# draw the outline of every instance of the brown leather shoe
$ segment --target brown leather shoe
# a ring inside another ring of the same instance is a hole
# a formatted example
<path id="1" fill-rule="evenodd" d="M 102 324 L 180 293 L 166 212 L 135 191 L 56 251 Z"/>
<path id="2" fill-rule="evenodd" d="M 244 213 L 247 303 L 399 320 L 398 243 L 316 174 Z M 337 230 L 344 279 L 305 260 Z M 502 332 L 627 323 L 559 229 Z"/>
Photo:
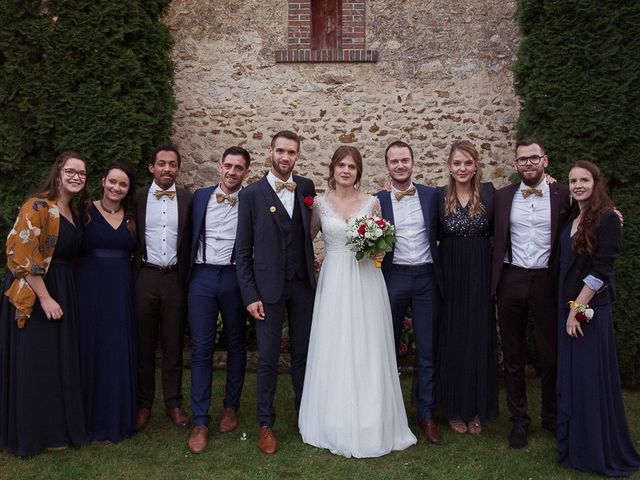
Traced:
<path id="1" fill-rule="evenodd" d="M 430 443 L 437 444 L 441 443 L 441 435 L 438 427 L 435 422 L 431 419 L 425 420 L 420 418 L 418 422 L 426 438 Z"/>
<path id="2" fill-rule="evenodd" d="M 180 407 L 175 407 L 173 408 L 168 408 L 166 412 L 168 417 L 170 418 L 174 425 L 180 428 L 186 428 L 189 426 L 190 422 L 189 418 L 185 414 Z"/>
<path id="3" fill-rule="evenodd" d="M 207 446 L 208 432 L 208 427 L 203 425 L 201 426 L 196 426 L 193 428 L 188 441 L 188 447 L 191 452 L 195 454 L 199 454 L 205 451 Z"/>
<path id="4" fill-rule="evenodd" d="M 236 412 L 234 408 L 224 408 L 222 416 L 219 423 L 219 432 L 224 433 L 230 432 L 236 429 L 238 424 Z"/>
<path id="5" fill-rule="evenodd" d="M 266 454 L 274 454 L 277 449 L 277 443 L 275 435 L 274 435 L 271 427 L 267 426 L 260 426 L 258 433 L 258 447 L 260 451 Z"/>
<path id="6" fill-rule="evenodd" d="M 140 407 L 137 409 L 136 422 L 136 427 L 138 431 L 143 430 L 147 425 L 149 421 L 151 414 L 151 409 L 147 407 Z"/>

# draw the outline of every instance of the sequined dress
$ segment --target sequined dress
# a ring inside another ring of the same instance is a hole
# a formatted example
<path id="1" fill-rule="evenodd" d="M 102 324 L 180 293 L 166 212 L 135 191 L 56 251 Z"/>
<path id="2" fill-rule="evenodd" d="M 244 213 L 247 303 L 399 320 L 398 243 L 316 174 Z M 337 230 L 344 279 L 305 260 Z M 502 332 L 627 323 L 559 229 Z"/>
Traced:
<path id="1" fill-rule="evenodd" d="M 469 206 L 463 207 L 459 204 L 457 214 L 445 216 L 444 211 L 445 188 L 440 188 L 439 215 L 442 236 L 439 246 L 444 278 L 444 297 L 438 342 L 437 379 L 437 395 L 439 408 L 448 420 L 459 419 L 468 422 L 478 415 L 482 421 L 494 418 L 498 412 L 497 362 L 495 317 L 490 294 L 491 252 L 490 236 L 492 228 L 494 187 L 490 182 L 481 185 L 481 201 L 485 211 L 476 217 L 469 216 Z"/>

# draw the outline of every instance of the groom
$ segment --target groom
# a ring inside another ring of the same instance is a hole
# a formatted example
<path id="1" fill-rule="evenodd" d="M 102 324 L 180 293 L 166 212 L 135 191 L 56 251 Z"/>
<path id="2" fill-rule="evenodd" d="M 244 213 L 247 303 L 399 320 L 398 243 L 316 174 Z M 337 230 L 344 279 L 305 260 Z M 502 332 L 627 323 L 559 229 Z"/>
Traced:
<path id="1" fill-rule="evenodd" d="M 435 189 L 424 185 L 412 184 L 413 152 L 407 142 L 395 141 L 388 146 L 385 152 L 385 163 L 392 181 L 392 191 L 381 191 L 376 194 L 380 201 L 383 217 L 395 224 L 397 241 L 392 251 L 385 256 L 382 267 L 390 299 L 396 348 L 398 352 L 401 329 L 407 307 L 411 306 L 416 345 L 417 406 L 420 426 L 427 440 L 435 444 L 441 443 L 441 435 L 432 417 L 435 402 L 434 385 L 438 313 L 442 281 L 437 246 L 437 194 Z"/>
<path id="2" fill-rule="evenodd" d="M 257 390 L 258 447 L 264 454 L 274 454 L 278 447 L 272 428 L 276 417 L 273 402 L 277 380 L 282 326 L 285 316 L 289 323 L 291 358 L 291 374 L 295 397 L 295 409 L 299 410 L 304 379 L 316 283 L 313 265 L 313 250 L 310 234 L 310 213 L 304 202 L 305 197 L 316 197 L 313 181 L 291 174 L 299 154 L 300 138 L 292 131 L 281 131 L 272 138 L 269 154 L 272 168 L 263 178 L 240 192 L 236 244 L 236 270 L 241 293 L 248 312 L 256 321 L 256 333 L 258 344 Z"/>

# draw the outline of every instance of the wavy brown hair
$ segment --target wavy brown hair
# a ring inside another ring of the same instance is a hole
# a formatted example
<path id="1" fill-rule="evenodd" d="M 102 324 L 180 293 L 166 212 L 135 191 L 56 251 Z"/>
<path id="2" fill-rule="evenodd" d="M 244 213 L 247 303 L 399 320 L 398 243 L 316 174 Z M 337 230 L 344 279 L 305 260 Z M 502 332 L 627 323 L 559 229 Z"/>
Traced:
<path id="1" fill-rule="evenodd" d="M 583 160 L 578 160 L 570 167 L 569 172 L 576 168 L 582 168 L 590 172 L 594 180 L 593 191 L 590 197 L 584 201 L 581 207 L 581 219 L 576 232 L 572 239 L 572 248 L 575 253 L 580 254 L 593 255 L 596 247 L 597 234 L 596 230 L 599 225 L 601 215 L 604 211 L 613 209 L 613 203 L 607 194 L 605 187 L 605 182 L 601 172 L 597 165 L 589 161 Z"/>
<path id="2" fill-rule="evenodd" d="M 471 180 L 471 190 L 469 202 L 470 207 L 469 212 L 470 216 L 474 217 L 484 212 L 484 208 L 481 202 L 480 195 L 480 190 L 482 175 L 479 153 L 471 142 L 465 140 L 455 141 L 452 145 L 448 156 L 447 165 L 451 164 L 454 155 L 458 150 L 472 158 L 476 169 L 475 174 Z M 445 216 L 456 214 L 458 209 L 457 204 L 457 198 L 456 183 L 452 175 L 449 175 L 448 183 L 445 193 Z"/>
<path id="3" fill-rule="evenodd" d="M 334 175 L 335 166 L 343 159 L 348 156 L 352 157 L 356 165 L 357 173 L 354 187 L 358 185 L 361 179 L 363 171 L 363 164 L 361 155 L 358 149 L 352 146 L 342 145 L 336 149 L 332 157 L 329 167 L 329 178 L 328 183 L 331 190 L 335 189 L 335 181 L 333 177 Z"/>
<path id="4" fill-rule="evenodd" d="M 83 162 L 87 170 L 87 161 L 83 156 L 73 151 L 64 151 L 57 156 L 51 168 L 45 183 L 35 190 L 33 195 L 37 197 L 44 198 L 48 200 L 53 200 L 57 198 L 60 192 L 61 182 L 61 174 L 62 170 L 69 159 L 75 158 Z M 87 175 L 83 189 L 73 197 L 70 207 L 75 214 L 79 215 L 79 206 L 88 204 L 90 200 L 90 196 L 87 185 L 88 183 L 88 177 Z"/>

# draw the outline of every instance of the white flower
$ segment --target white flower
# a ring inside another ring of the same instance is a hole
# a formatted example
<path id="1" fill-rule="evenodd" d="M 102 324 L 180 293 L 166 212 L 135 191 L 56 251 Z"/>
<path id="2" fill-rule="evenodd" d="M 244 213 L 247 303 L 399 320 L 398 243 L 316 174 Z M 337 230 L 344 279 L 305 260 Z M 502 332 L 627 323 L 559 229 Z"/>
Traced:
<path id="1" fill-rule="evenodd" d="M 594 310 L 590 308 L 589 309 L 585 309 L 584 313 L 587 319 L 591 320 L 593 318 L 594 314 Z"/>

